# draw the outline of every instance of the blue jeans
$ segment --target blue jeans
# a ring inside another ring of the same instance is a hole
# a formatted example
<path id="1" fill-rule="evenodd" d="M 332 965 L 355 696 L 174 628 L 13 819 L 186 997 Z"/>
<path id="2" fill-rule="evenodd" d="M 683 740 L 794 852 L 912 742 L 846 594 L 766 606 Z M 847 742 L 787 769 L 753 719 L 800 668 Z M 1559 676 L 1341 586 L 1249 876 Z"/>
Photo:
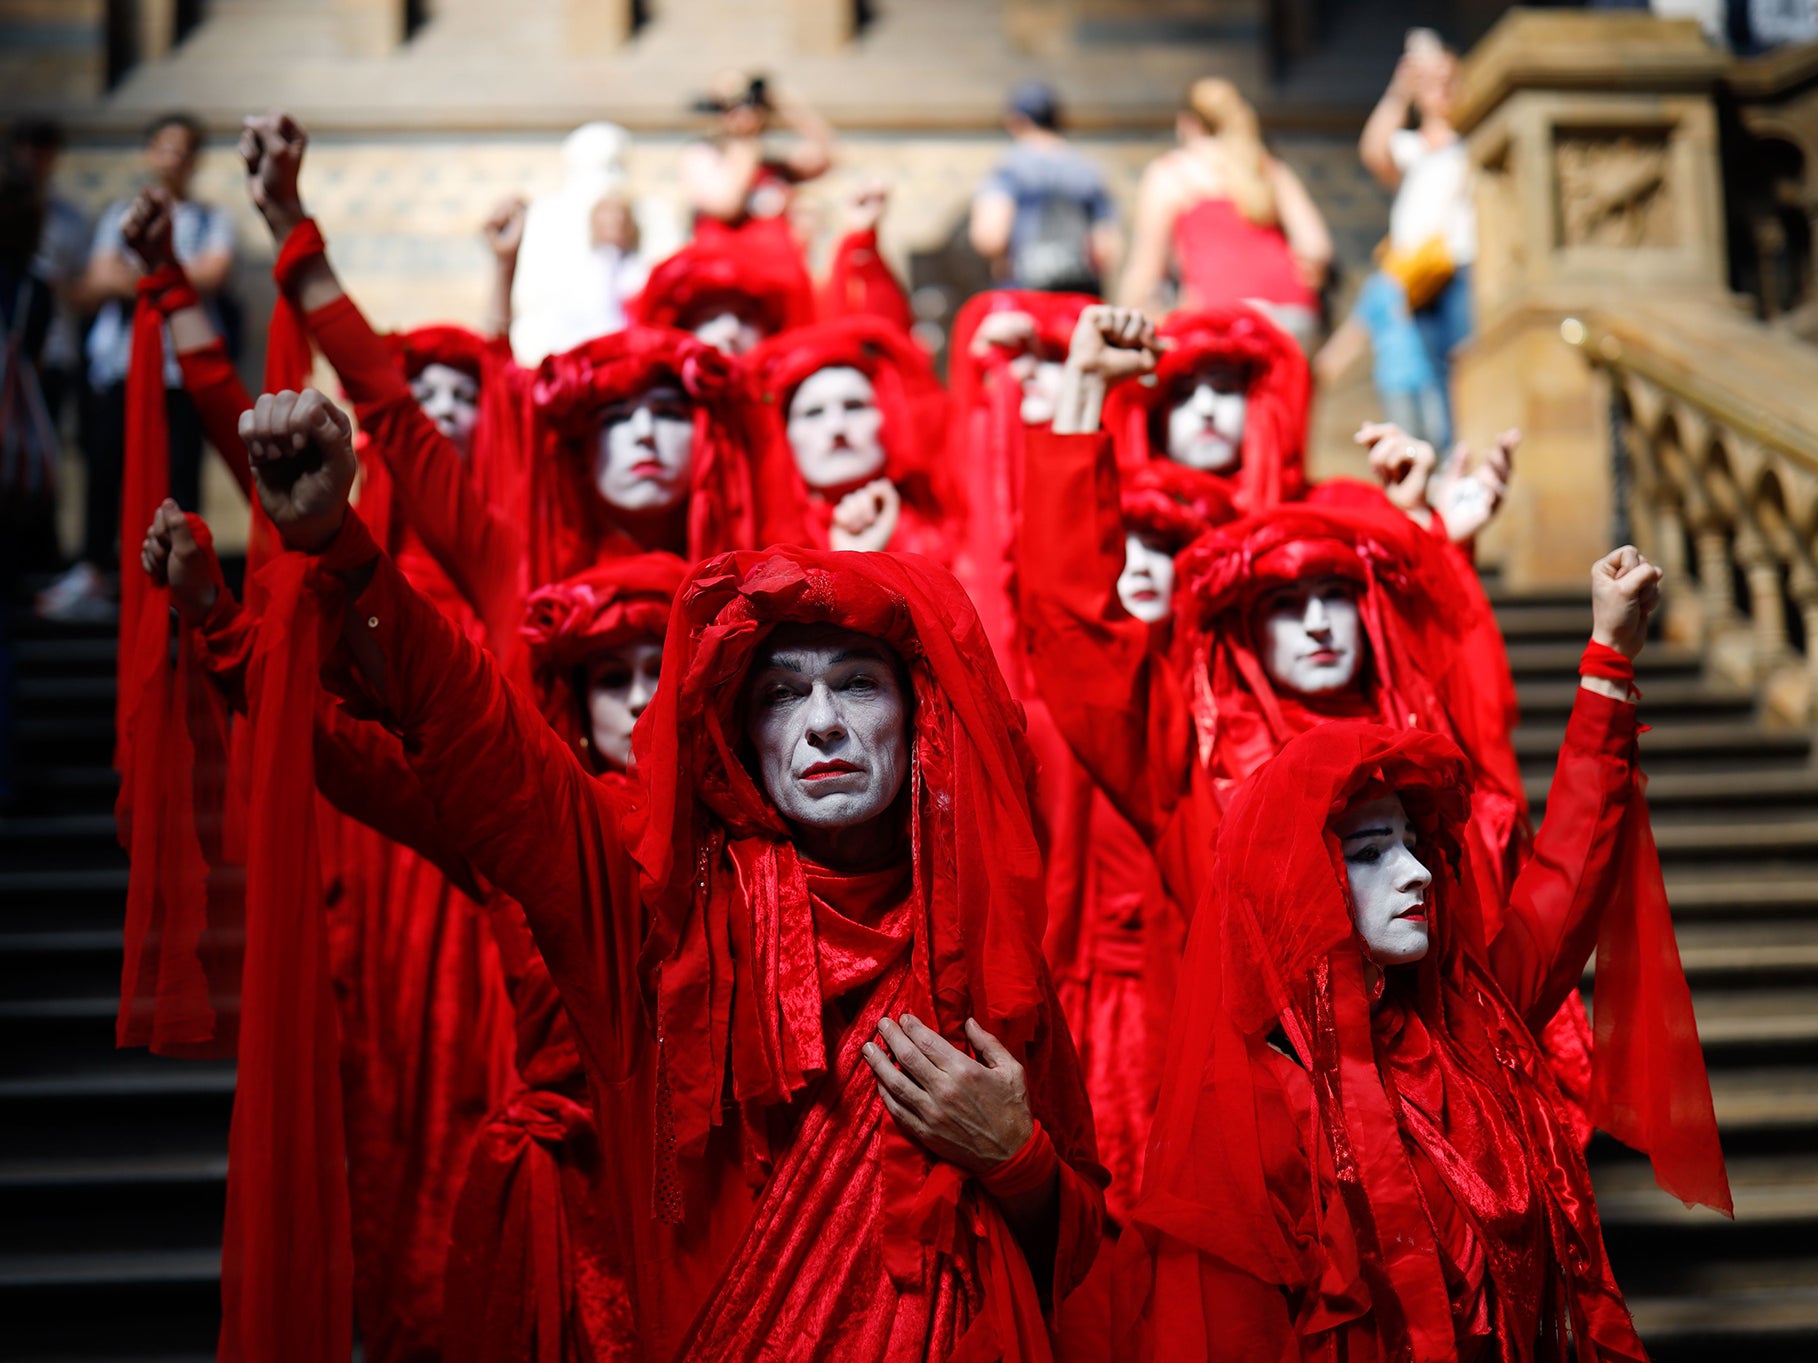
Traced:
<path id="1" fill-rule="evenodd" d="M 1412 315 L 1445 398 L 1447 428 L 1453 426 L 1450 393 L 1450 353 L 1472 333 L 1470 270 L 1468 265 L 1459 268 L 1434 300 Z"/>

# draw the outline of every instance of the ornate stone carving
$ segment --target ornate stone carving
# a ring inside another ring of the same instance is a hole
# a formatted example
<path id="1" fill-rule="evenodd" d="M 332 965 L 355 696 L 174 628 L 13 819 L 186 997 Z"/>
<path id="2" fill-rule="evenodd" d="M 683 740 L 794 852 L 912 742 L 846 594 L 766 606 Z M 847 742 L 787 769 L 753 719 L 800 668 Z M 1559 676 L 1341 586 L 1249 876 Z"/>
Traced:
<path id="1" fill-rule="evenodd" d="M 1560 129 L 1555 133 L 1555 161 L 1559 192 L 1559 245 L 1564 246 L 1598 246 L 1671 248 L 1681 243 L 1671 182 L 1672 164 L 1666 132 L 1600 132 Z"/>

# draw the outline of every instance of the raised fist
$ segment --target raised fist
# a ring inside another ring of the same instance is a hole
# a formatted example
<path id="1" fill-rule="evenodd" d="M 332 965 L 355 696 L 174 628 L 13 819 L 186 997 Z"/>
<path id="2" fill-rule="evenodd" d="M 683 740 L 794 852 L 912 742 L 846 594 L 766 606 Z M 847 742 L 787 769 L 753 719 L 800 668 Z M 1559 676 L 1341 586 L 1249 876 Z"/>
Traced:
<path id="1" fill-rule="evenodd" d="M 1071 339 L 1067 361 L 1068 367 L 1082 373 L 1096 375 L 1109 382 L 1152 371 L 1162 348 L 1149 318 L 1139 309 L 1094 305 L 1082 310 Z"/>
<path id="2" fill-rule="evenodd" d="M 156 511 L 142 546 L 141 565 L 155 586 L 169 588 L 180 618 L 189 626 L 200 623 L 214 606 L 223 582 L 220 567 L 211 545 L 198 540 L 191 528 L 189 519 L 174 500 L 166 499 Z"/>
<path id="3" fill-rule="evenodd" d="M 247 168 L 249 197 L 280 241 L 306 216 L 300 199 L 299 176 L 309 137 L 304 129 L 286 113 L 277 112 L 267 115 L 246 117 L 238 148 Z"/>
<path id="4" fill-rule="evenodd" d="M 1037 333 L 1035 318 L 1019 309 L 990 312 L 981 319 L 973 335 L 969 348 L 974 358 L 985 359 L 993 348 L 1014 352 L 1027 351 L 1034 343 Z"/>
<path id="5" fill-rule="evenodd" d="M 497 259 L 515 261 L 522 243 L 528 205 L 521 195 L 510 195 L 500 200 L 482 226 L 482 235 Z"/>
<path id="6" fill-rule="evenodd" d="M 353 448 L 351 422 L 344 412 L 319 391 L 310 388 L 299 394 L 288 390 L 260 396 L 252 409 L 240 415 L 239 434 L 246 447 L 262 506 L 278 530 L 287 548 L 312 553 L 321 551 L 335 538 L 343 521 L 357 466 Z"/>
<path id="7" fill-rule="evenodd" d="M 1642 651 L 1650 616 L 1660 603 L 1661 569 L 1646 559 L 1634 546 L 1623 546 L 1596 562 L 1591 571 L 1593 622 L 1592 639 L 1633 659 Z"/>
<path id="8" fill-rule="evenodd" d="M 1471 468 L 1471 451 L 1461 443 L 1456 446 L 1445 468 L 1432 482 L 1428 498 L 1453 543 L 1463 543 L 1473 538 L 1501 509 L 1512 470 L 1513 456 L 1522 435 L 1518 430 L 1511 429 L 1498 438 L 1497 443 Z"/>
<path id="9" fill-rule="evenodd" d="M 174 262 L 172 214 L 173 203 L 166 189 L 154 186 L 143 190 L 135 197 L 121 222 L 121 232 L 125 244 L 139 260 L 148 274 Z"/>
<path id="10" fill-rule="evenodd" d="M 900 493 L 890 479 L 881 477 L 844 496 L 835 508 L 829 538 L 832 549 L 865 552 L 881 551 L 888 547 L 900 520 L 901 506 Z"/>
<path id="11" fill-rule="evenodd" d="M 889 183 L 880 177 L 872 177 L 865 181 L 846 203 L 846 230 L 851 233 L 875 231 L 880 223 L 887 204 L 889 189 Z"/>
<path id="12" fill-rule="evenodd" d="M 1363 424 L 1354 436 L 1356 443 L 1367 447 L 1371 471 L 1381 484 L 1389 501 L 1410 516 L 1422 514 L 1428 505 L 1428 486 L 1437 462 L 1436 452 L 1430 443 L 1414 438 L 1393 423 L 1368 422 Z"/>

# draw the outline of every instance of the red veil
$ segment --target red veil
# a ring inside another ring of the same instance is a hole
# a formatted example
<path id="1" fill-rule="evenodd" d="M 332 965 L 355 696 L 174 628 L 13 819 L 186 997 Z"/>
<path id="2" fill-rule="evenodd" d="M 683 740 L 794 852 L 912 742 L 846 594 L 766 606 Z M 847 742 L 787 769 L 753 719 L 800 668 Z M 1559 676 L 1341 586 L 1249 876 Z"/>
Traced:
<path id="1" fill-rule="evenodd" d="M 1442 736 L 1337 722 L 1297 738 L 1235 794 L 1218 842 L 1210 890 L 1192 928 L 1172 1036 L 1135 1234 L 1120 1249 L 1120 1308 L 1141 1317 L 1151 1357 L 1243 1359 L 1458 1359 L 1465 1338 L 1517 1360 L 1640 1360 L 1646 1358 L 1607 1264 L 1588 1174 L 1532 1035 L 1491 969 L 1468 861 L 1469 766 Z M 1432 947 L 1418 966 L 1392 970 L 1376 1007 L 1349 910 L 1343 855 L 1327 824 L 1355 800 L 1390 791 L 1403 799 L 1432 872 Z"/>
<path id="2" fill-rule="evenodd" d="M 537 373 L 532 397 L 544 432 L 532 496 L 532 582 L 550 582 L 579 572 L 606 551 L 637 552 L 630 538 L 613 527 L 591 481 L 593 449 L 600 409 L 663 382 L 677 383 L 694 403 L 693 481 L 687 508 L 687 558 L 692 560 L 728 549 L 759 544 L 765 506 L 751 465 L 744 395 L 732 361 L 685 333 L 662 327 L 637 326 L 546 358 Z"/>
<path id="3" fill-rule="evenodd" d="M 1173 315 L 1157 329 L 1164 342 L 1172 342 L 1149 377 L 1115 386 L 1107 398 L 1104 425 L 1113 435 L 1121 467 L 1132 467 L 1163 456 L 1165 432 L 1158 429 L 1174 386 L 1204 364 L 1216 361 L 1241 365 L 1248 374 L 1246 417 L 1234 500 L 1242 510 L 1253 512 L 1305 496 L 1306 480 L 1303 466 L 1311 387 L 1308 363 L 1298 344 L 1258 310 L 1242 303 Z"/>
<path id="4" fill-rule="evenodd" d="M 636 326 L 688 329 L 704 307 L 734 297 L 754 310 L 753 320 L 769 336 L 814 321 L 816 310 L 813 286 L 799 250 L 785 233 L 781 237 L 769 231 L 715 235 L 694 241 L 658 264 L 651 272 L 641 292 L 628 304 L 627 313 Z"/>
<path id="5" fill-rule="evenodd" d="M 904 331 L 874 317 L 855 315 L 836 321 L 792 329 L 761 343 L 743 360 L 755 388 L 767 468 L 766 487 L 794 484 L 804 501 L 803 517 L 815 547 L 825 548 L 834 501 L 805 487 L 797 474 L 786 432 L 789 407 L 797 387 L 816 371 L 846 366 L 862 372 L 871 381 L 882 418 L 882 440 L 886 456 L 885 474 L 897 486 L 913 524 L 901 526 L 890 548 L 945 559 L 949 556 L 943 528 L 955 499 L 943 450 L 948 400 L 924 353 Z"/>
<path id="6" fill-rule="evenodd" d="M 825 1073 L 843 1097 L 819 1090 L 816 1113 L 836 1102 L 852 1112 L 836 1140 L 850 1143 L 881 1119 L 872 1159 L 881 1158 L 882 1205 L 863 1211 L 893 1281 L 930 1291 L 928 1250 L 976 1282 L 982 1295 L 947 1325 L 962 1329 L 969 1311 L 1009 1358 L 1046 1357 L 1047 1343 L 1033 1307 L 1033 1284 L 988 1199 L 975 1198 L 957 1167 L 932 1160 L 886 1119 L 850 1040 L 879 1006 L 910 1007 L 950 1039 L 974 1016 L 1024 1061 L 1034 1110 L 1061 1157 L 1061 1233 L 1055 1288 L 1063 1296 L 1083 1275 L 1096 1247 L 1100 1194 L 1075 1171 L 1093 1169 L 1092 1117 L 1042 963 L 1043 871 L 1031 807 L 1032 765 L 1018 716 L 969 601 L 950 575 L 917 557 L 775 549 L 721 556 L 695 568 L 680 596 L 665 648 L 665 682 L 634 736 L 637 765 L 648 785 L 648 824 L 635 847 L 652 916 L 644 963 L 657 982 L 657 1215 L 680 1221 L 712 1130 L 729 1120 L 742 1126 L 747 1178 L 760 1182 L 773 1155 L 769 1114 Z M 908 803 L 910 890 L 891 920 L 905 933 L 834 1056 L 823 1014 L 823 978 L 844 960 L 879 953 L 883 934 L 828 911 L 817 891 L 830 873 L 806 864 L 743 758 L 743 680 L 764 637 L 783 622 L 831 623 L 890 643 L 908 669 L 914 708 Z M 791 1216 L 813 1225 L 827 1199 L 853 1201 L 822 1169 Z M 732 1283 L 715 1297 L 723 1315 L 751 1293 L 775 1295 L 783 1283 Z M 933 1337 L 902 1342 L 877 1357 L 922 1356 Z M 723 1320 L 697 1323 L 695 1345 L 721 1338 Z M 775 1265 L 735 1264 L 733 1272 L 776 1276 Z"/>
<path id="7" fill-rule="evenodd" d="M 1034 695 L 1034 686 L 1025 683 L 1014 642 L 1016 629 L 1010 586 L 1017 533 L 1021 523 L 1024 437 L 1020 384 L 1006 369 L 1012 357 L 993 346 L 982 357 L 972 354 L 973 337 L 986 315 L 1011 311 L 1028 313 L 1036 322 L 1036 353 L 1056 362 L 1064 360 L 1079 313 L 1100 301 L 1089 295 L 994 289 L 971 298 L 957 316 L 948 347 L 952 421 L 948 445 L 948 464 L 957 471 L 966 512 L 964 536 L 957 551 L 955 570 L 975 603 L 997 656 L 1020 699 Z"/>

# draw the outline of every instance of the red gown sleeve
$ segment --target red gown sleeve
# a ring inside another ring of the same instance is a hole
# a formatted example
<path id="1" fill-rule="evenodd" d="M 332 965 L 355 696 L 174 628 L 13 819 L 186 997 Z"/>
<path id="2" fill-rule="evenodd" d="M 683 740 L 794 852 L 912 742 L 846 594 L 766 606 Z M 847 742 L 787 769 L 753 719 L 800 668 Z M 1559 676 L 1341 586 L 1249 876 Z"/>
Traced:
<path id="1" fill-rule="evenodd" d="M 481 874 L 520 904 L 592 1062 L 610 1072 L 643 1022 L 635 967 L 643 936 L 643 914 L 630 887 L 637 881 L 621 831 L 627 797 L 593 778 L 532 705 L 508 684 L 498 665 L 413 589 L 351 511 L 344 529 L 322 561 L 330 573 L 357 577 L 370 567 L 371 579 L 348 606 L 347 630 L 324 662 L 324 681 L 356 713 L 372 711 L 401 738 L 404 753 L 443 828 Z"/>
<path id="2" fill-rule="evenodd" d="M 837 243 L 819 305 L 823 321 L 856 315 L 873 316 L 907 332 L 914 324 L 913 312 L 906 292 L 878 251 L 876 230 L 849 232 Z"/>
<path id="3" fill-rule="evenodd" d="M 390 472 L 407 519 L 434 558 L 485 624 L 496 655 L 506 657 L 520 623 L 526 591 L 526 545 L 522 530 L 496 511 L 479 491 L 458 451 L 421 411 L 391 354 L 349 297 L 345 296 L 307 315 L 309 330 L 334 366 L 355 406 L 360 424 Z"/>
<path id="4" fill-rule="evenodd" d="M 1619 892 L 1619 832 L 1633 794 L 1637 731 L 1636 706 L 1579 687 L 1549 790 L 1547 813 L 1529 859 L 1513 885 L 1500 931 L 1489 947 L 1492 968 L 1509 1001 L 1522 1012 L 1531 1030 L 1538 1034 L 1578 982 L 1597 940 L 1603 907 Z"/>
<path id="5" fill-rule="evenodd" d="M 252 482 L 247 454 L 238 432 L 239 417 L 253 406 L 253 399 L 245 388 L 226 351 L 224 343 L 217 339 L 204 348 L 176 354 L 185 390 L 197 408 L 205 436 L 222 458 L 243 494 L 251 499 Z"/>
<path id="6" fill-rule="evenodd" d="M 1124 536 L 1111 440 L 1106 434 L 1058 435 L 1043 425 L 1026 428 L 1028 472 L 1024 480 L 1023 528 L 1017 539 L 1017 595 L 1024 645 L 1036 683 L 1068 745 L 1114 805 L 1151 846 L 1158 840 L 1187 785 L 1191 752 L 1185 698 L 1150 646 L 1150 628 L 1124 611 L 1114 588 L 1124 561 Z"/>

